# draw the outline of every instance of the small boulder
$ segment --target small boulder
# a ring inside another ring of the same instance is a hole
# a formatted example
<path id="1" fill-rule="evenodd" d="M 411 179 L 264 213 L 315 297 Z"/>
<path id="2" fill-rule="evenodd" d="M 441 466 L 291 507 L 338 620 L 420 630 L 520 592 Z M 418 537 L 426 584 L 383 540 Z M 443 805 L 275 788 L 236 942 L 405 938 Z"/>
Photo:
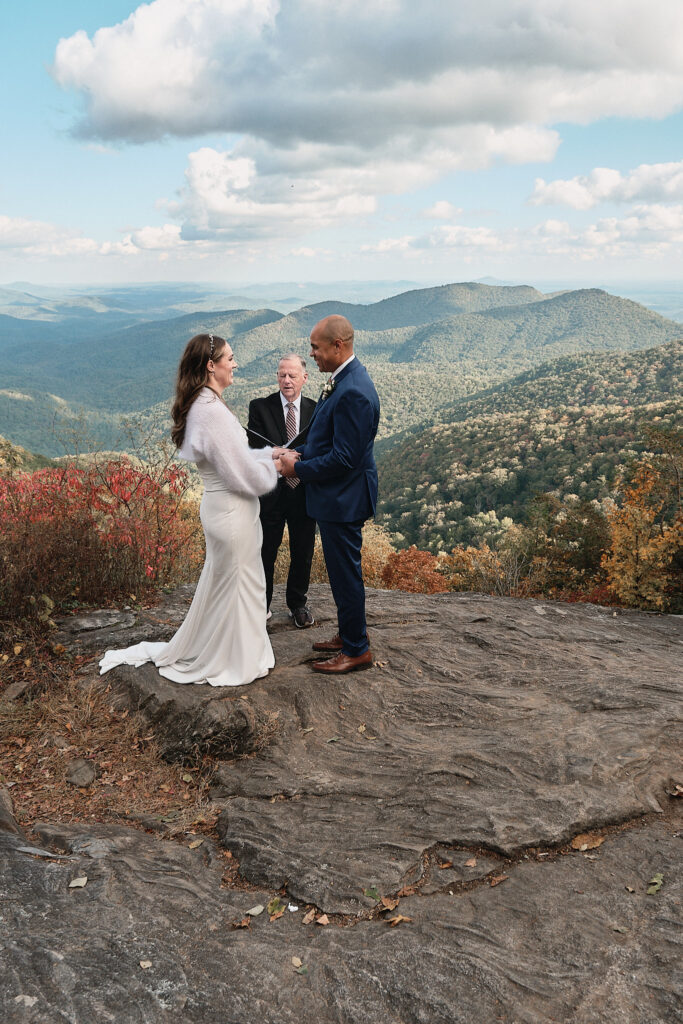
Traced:
<path id="1" fill-rule="evenodd" d="M 14 816 L 12 801 L 10 795 L 6 789 L 0 787 L 0 832 L 7 832 L 24 837 L 23 833 L 18 825 Z"/>
<path id="2" fill-rule="evenodd" d="M 69 765 L 67 773 L 67 783 L 81 788 L 89 786 L 93 783 L 96 777 L 96 767 L 92 762 L 81 758 L 73 760 Z"/>

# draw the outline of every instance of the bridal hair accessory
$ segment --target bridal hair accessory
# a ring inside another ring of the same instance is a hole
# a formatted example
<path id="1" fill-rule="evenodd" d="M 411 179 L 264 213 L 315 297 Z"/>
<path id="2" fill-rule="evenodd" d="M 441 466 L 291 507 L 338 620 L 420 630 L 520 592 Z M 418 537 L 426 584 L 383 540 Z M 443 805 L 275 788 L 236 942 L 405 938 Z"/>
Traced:
<path id="1" fill-rule="evenodd" d="M 323 401 L 332 394 L 336 386 L 336 381 L 334 378 L 330 378 L 323 387 L 320 398 L 320 401 Z"/>
<path id="2" fill-rule="evenodd" d="M 210 352 L 209 359 L 213 359 L 214 347 L 214 338 L 212 334 L 209 334 L 208 337 L 209 337 L 210 345 Z"/>

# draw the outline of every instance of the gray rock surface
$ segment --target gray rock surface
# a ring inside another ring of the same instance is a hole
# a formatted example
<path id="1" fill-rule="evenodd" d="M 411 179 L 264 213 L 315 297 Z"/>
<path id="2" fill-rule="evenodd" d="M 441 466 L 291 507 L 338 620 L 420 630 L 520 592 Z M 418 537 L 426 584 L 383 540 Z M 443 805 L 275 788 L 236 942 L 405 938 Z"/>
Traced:
<path id="1" fill-rule="evenodd" d="M 506 879 L 495 886 L 476 869 L 470 882 L 403 898 L 396 912 L 410 919 L 393 928 L 380 918 L 331 919 L 329 926 L 303 925 L 304 907 L 271 922 L 265 912 L 244 928 L 233 928 L 256 903 L 266 904 L 274 893 L 264 890 L 235 891 L 221 888 L 221 851 L 208 839 L 197 849 L 115 826 L 39 826 L 41 843 L 63 854 L 58 860 L 20 852 L 18 838 L 0 831 L 0 961 L 3 965 L 0 1012 L 4 1024 L 43 1024 L 64 1019 L 76 1024 L 110 1021 L 123 1024 L 177 1020 L 197 1024 L 459 1024 L 571 1022 L 575 1024 L 663 1024 L 681 1019 L 680 842 L 661 821 L 615 835 L 596 852 L 496 864 Z M 659 894 L 647 896 L 647 882 L 655 872 L 665 878 Z M 86 876 L 85 887 L 69 889 L 70 881 Z M 300 960 L 306 973 L 297 974 L 292 958 Z"/>
<path id="2" fill-rule="evenodd" d="M 221 888 L 222 852 L 209 838 L 196 850 L 125 828 L 57 825 L 39 826 L 35 842 L 68 858 L 60 861 L 19 852 L 26 839 L 1 831 L 0 961 L 11 965 L 0 1003 L 5 1020 L 135 1021 L 266 1022 L 537 1023 L 553 1020 L 584 1024 L 657 1024 L 681 1019 L 680 800 L 670 796 L 681 779 L 682 618 L 471 595 L 420 596 L 371 590 L 367 603 L 375 667 L 365 672 L 330 679 L 310 672 L 311 641 L 336 632 L 329 591 L 321 585 L 310 594 L 319 628 L 297 632 L 276 615 L 272 637 L 278 666 L 267 678 L 218 696 L 210 687 L 173 687 L 150 669 L 117 668 L 105 677 L 83 677 L 110 688 L 112 700 L 142 712 L 160 737 L 168 757 L 183 759 L 196 747 L 218 756 L 214 795 L 221 808 L 217 839 L 239 859 L 240 888 Z M 117 627 L 115 636 L 63 622 L 62 642 L 99 654 L 105 647 L 164 637 L 183 616 L 179 595 L 154 615 Z M 240 930 L 232 928 L 255 903 L 266 904 L 278 891 L 300 909 L 271 922 L 265 913 Z M 395 912 L 412 919 L 393 928 L 380 918 L 376 896 L 401 900 Z M 605 843 L 584 853 L 569 850 L 569 839 L 599 829 Z M 301 923 L 308 905 L 331 916 L 328 927 Z M 646 895 L 653 875 L 664 875 L 660 891 Z M 68 890 L 68 881 L 87 874 L 85 889 Z M 295 974 L 292 956 L 306 964 L 307 974 Z"/>
<path id="3" fill-rule="evenodd" d="M 96 766 L 90 761 L 82 758 L 76 758 L 69 763 L 66 778 L 68 783 L 77 787 L 88 787 L 94 782 L 97 776 Z"/>

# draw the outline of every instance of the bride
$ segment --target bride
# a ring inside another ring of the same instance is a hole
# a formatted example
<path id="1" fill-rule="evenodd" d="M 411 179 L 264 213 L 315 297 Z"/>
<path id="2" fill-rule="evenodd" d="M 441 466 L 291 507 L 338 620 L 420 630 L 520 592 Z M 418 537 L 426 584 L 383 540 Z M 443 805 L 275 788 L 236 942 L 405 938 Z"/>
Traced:
<path id="1" fill-rule="evenodd" d="M 275 662 L 266 627 L 265 580 L 261 557 L 261 531 L 258 496 L 276 487 L 279 465 L 270 448 L 251 449 L 239 421 L 221 400 L 223 390 L 232 384 L 236 362 L 230 345 L 223 339 L 210 334 L 198 334 L 188 342 L 179 364 L 173 413 L 172 437 L 181 458 L 196 463 L 204 485 L 200 516 L 206 539 L 206 558 L 188 615 L 169 643 L 144 642 L 123 650 L 108 650 L 100 662 L 100 674 L 120 664 L 139 666 L 152 660 L 162 676 L 179 683 L 208 683 L 214 686 L 239 686 L 266 675 Z"/>

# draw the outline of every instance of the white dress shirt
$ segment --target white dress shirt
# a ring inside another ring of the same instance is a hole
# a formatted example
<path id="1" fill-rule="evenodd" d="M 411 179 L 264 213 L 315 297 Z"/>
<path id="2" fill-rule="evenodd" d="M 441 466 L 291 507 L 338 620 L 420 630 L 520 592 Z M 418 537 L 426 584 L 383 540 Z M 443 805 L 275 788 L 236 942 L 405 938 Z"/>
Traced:
<path id="1" fill-rule="evenodd" d="M 334 379 L 351 361 L 355 359 L 355 354 L 352 354 L 349 358 L 340 365 L 331 375 L 330 380 Z"/>

